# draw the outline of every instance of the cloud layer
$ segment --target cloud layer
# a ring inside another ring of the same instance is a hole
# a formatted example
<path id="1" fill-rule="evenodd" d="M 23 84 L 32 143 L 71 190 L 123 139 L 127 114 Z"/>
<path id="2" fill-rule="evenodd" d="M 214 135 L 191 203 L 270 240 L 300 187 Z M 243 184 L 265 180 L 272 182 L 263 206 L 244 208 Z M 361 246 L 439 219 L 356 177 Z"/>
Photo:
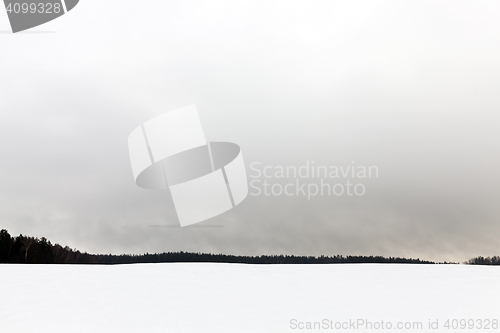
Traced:
<path id="1" fill-rule="evenodd" d="M 279 253 L 309 255 L 353 254 L 418 257 L 433 260 L 464 260 L 477 255 L 499 255 L 500 212 L 497 203 L 500 196 L 499 108 L 500 66 L 498 2 L 484 0 L 478 3 L 438 1 L 402 2 L 262 1 L 243 2 L 149 1 L 147 6 L 138 1 L 120 1 L 120 5 L 94 0 L 85 0 L 70 14 L 34 30 L 55 31 L 47 34 L 0 34 L 0 227 L 18 233 L 40 236 L 86 251 L 104 253 L 133 253 L 175 251 L 218 252 L 253 255 Z M 241 146 L 246 164 L 300 166 L 311 160 L 318 165 L 377 165 L 380 177 L 366 180 L 366 195 L 358 197 L 249 196 L 241 205 L 198 228 L 176 228 L 177 217 L 168 192 L 143 190 L 134 185 L 127 149 L 127 136 L 135 127 L 154 116 L 190 104 L 196 104 L 208 140 L 234 142 Z M 7 16 L 0 12 L 0 29 L 9 30 Z"/>

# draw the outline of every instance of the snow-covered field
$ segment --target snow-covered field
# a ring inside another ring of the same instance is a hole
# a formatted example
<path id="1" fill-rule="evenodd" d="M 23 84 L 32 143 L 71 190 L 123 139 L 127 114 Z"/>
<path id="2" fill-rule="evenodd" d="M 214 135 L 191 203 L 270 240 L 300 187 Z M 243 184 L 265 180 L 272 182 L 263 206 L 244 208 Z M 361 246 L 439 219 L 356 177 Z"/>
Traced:
<path id="1" fill-rule="evenodd" d="M 494 320 L 500 319 L 500 267 L 489 267 L 454 265 L 352 264 L 320 265 L 271 265 L 199 264 L 147 264 L 104 266 L 51 265 L 0 265 L 0 332 L 87 332 L 91 333 L 106 332 L 197 332 L 317 332 L 352 331 L 486 332 L 500 331 Z M 460 319 L 473 320 L 474 329 L 460 329 Z M 316 321 L 324 327 L 316 330 L 307 329 L 308 321 L 313 326 Z M 428 330 L 429 320 L 435 325 L 438 319 L 439 329 Z M 422 329 L 403 329 L 415 324 L 418 328 L 418 322 L 422 322 Z M 450 318 L 450 329 L 443 327 Z M 484 330 L 477 327 L 487 325 L 491 328 Z M 367 330 L 368 321 L 373 329 Z"/>

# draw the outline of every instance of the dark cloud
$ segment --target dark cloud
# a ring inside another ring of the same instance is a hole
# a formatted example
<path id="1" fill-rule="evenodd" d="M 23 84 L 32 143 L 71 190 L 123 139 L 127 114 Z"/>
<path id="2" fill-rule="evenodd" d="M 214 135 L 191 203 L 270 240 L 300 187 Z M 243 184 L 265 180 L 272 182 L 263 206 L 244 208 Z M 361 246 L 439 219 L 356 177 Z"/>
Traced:
<path id="1" fill-rule="evenodd" d="M 499 139 L 499 50 L 496 41 L 498 2 L 476 4 L 448 2 L 334 4 L 329 1 L 310 2 L 266 1 L 249 3 L 159 2 L 155 11 L 125 1 L 119 8 L 103 3 L 83 3 L 68 16 L 50 23 L 54 34 L 2 35 L 0 51 L 0 226 L 16 233 L 40 236 L 90 252 L 133 253 L 173 251 L 220 252 L 239 254 L 285 253 L 307 255 L 353 254 L 419 257 L 424 259 L 461 261 L 477 255 L 495 255 L 499 245 Z M 239 143 L 247 164 L 298 166 L 312 160 L 318 165 L 377 165 L 379 178 L 363 180 L 367 193 L 361 197 L 249 196 L 238 208 L 203 223 L 212 227 L 176 228 L 176 214 L 168 192 L 144 190 L 134 185 L 128 156 L 127 137 L 132 129 L 158 114 L 195 102 L 208 140 Z M 6 17 L 0 23 L 8 28 Z"/>

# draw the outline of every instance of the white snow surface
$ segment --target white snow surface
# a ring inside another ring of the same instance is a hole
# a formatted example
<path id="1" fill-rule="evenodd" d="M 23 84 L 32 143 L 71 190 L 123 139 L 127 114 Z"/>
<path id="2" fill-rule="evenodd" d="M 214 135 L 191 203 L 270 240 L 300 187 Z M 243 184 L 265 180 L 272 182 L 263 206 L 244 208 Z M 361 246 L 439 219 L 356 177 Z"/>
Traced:
<path id="1" fill-rule="evenodd" d="M 447 319 L 466 319 L 485 320 L 500 319 L 500 267 L 455 265 L 364 264 L 298 265 L 257 265 L 201 263 L 166 263 L 162 264 L 100 265 L 0 265 L 0 332 L 49 332 L 53 333 L 146 332 L 198 332 L 230 333 L 246 332 L 384 332 L 454 332 L 500 332 L 500 329 L 453 330 L 442 327 Z M 367 329 L 363 325 L 346 329 L 335 329 L 335 323 L 345 324 L 359 320 L 386 324 L 422 322 L 422 329 Z M 305 327 L 327 321 L 334 327 L 313 330 Z M 428 329 L 429 320 L 438 321 L 439 329 Z"/>

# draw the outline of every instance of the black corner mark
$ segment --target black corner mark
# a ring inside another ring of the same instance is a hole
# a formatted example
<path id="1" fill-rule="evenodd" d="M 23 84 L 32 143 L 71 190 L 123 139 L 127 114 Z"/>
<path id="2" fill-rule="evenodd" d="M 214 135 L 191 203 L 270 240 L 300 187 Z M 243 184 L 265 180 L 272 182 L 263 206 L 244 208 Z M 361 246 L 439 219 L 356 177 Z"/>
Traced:
<path id="1" fill-rule="evenodd" d="M 5 7 L 7 12 L 13 33 L 15 33 L 38 26 L 55 19 L 63 15 L 72 9 L 78 4 L 79 0 L 4 0 Z"/>
<path id="2" fill-rule="evenodd" d="M 66 8 L 68 12 L 69 11 L 71 10 L 78 4 L 79 0 L 64 0 L 66 4 Z"/>

